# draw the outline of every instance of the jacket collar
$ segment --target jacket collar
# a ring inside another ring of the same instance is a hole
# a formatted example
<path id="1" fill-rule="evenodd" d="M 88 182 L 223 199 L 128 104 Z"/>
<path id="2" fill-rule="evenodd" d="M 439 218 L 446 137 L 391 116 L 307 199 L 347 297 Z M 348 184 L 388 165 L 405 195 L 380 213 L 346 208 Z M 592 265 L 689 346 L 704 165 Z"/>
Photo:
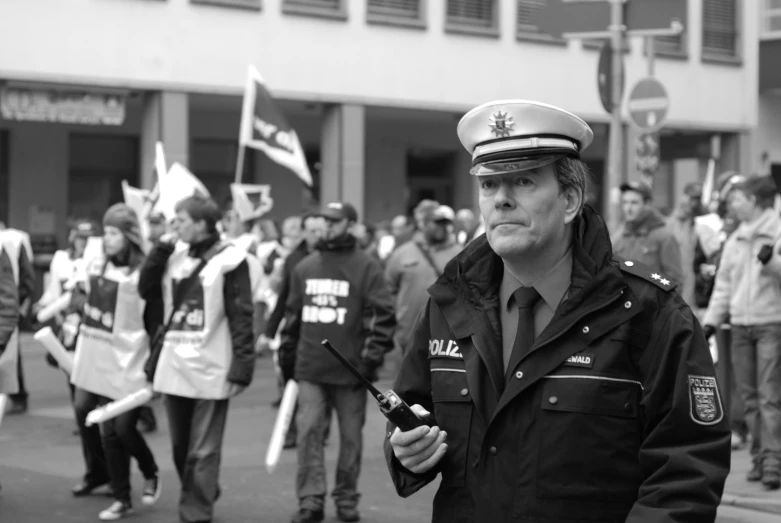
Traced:
<path id="1" fill-rule="evenodd" d="M 499 309 L 499 288 L 503 272 L 503 261 L 492 250 L 486 238 L 484 234 L 467 246 L 465 250 L 448 263 L 443 274 L 427 291 L 441 310 L 454 336 L 458 339 L 471 337 L 493 383 L 497 398 L 503 393 L 505 381 L 501 350 L 501 329 Z M 626 285 L 616 264 L 612 260 L 612 246 L 605 221 L 594 210 L 586 206 L 581 217 L 574 224 L 572 251 L 572 278 L 568 296 L 559 306 L 551 322 L 538 338 L 530 355 L 541 345 L 564 333 L 581 313 L 596 304 L 606 302 L 622 293 Z M 485 409 L 488 413 L 493 410 L 487 403 Z"/>
<path id="2" fill-rule="evenodd" d="M 779 219 L 776 215 L 775 211 L 771 208 L 766 210 L 759 216 L 755 222 L 749 224 L 745 223 L 741 223 L 736 232 L 736 238 L 743 240 L 749 240 L 761 236 L 775 238 L 779 228 Z"/>
<path id="3" fill-rule="evenodd" d="M 623 229 L 623 235 L 628 236 L 647 236 L 651 231 L 666 226 L 665 222 L 655 209 L 650 209 L 645 215 L 635 222 L 625 222 Z"/>

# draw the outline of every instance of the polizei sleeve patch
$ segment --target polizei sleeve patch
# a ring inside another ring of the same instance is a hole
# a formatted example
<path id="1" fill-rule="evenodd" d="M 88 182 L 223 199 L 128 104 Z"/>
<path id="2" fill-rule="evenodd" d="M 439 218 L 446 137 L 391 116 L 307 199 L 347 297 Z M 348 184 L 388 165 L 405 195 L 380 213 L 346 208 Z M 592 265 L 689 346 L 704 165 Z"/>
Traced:
<path id="1" fill-rule="evenodd" d="M 689 375 L 689 388 L 690 414 L 693 421 L 698 424 L 708 426 L 718 424 L 723 418 L 724 414 L 717 383 L 715 377 Z"/>

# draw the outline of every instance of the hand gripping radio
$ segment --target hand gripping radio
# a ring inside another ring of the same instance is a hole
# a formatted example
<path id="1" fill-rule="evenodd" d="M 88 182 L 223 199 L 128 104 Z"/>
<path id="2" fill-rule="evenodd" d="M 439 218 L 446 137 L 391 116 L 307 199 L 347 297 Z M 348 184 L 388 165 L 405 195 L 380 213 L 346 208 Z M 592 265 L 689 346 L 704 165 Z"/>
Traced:
<path id="1" fill-rule="evenodd" d="M 392 389 L 383 394 L 368 380 L 326 339 L 322 341 L 322 345 L 339 360 L 341 364 L 355 376 L 359 381 L 372 395 L 376 400 L 383 415 L 403 432 L 409 431 L 421 426 L 433 426 L 432 422 L 421 418 L 414 413 L 411 409 Z"/>

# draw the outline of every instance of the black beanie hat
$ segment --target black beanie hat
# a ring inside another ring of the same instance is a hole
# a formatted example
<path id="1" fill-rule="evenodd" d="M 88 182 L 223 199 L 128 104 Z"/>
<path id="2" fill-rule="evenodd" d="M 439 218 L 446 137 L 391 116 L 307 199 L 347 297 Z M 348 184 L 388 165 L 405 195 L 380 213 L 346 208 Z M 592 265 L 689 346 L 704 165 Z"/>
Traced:
<path id="1" fill-rule="evenodd" d="M 112 226 L 121 230 L 124 235 L 129 241 L 137 246 L 143 251 L 144 249 L 138 217 L 133 209 L 126 204 L 122 203 L 117 203 L 109 208 L 106 212 L 103 218 L 103 227 Z"/>

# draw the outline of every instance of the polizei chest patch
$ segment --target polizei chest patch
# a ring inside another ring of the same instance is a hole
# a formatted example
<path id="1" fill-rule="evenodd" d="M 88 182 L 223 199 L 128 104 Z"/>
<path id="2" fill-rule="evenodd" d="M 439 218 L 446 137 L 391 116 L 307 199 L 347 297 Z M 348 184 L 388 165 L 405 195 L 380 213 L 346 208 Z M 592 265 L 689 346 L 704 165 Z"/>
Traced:
<path id="1" fill-rule="evenodd" d="M 689 375 L 689 386 L 690 414 L 693 421 L 701 425 L 714 425 L 720 422 L 723 418 L 724 414 L 717 383 L 715 377 Z"/>
<path id="2" fill-rule="evenodd" d="M 592 368 L 594 363 L 594 354 L 578 353 L 571 356 L 565 361 L 563 365 L 566 366 L 586 368 Z"/>

